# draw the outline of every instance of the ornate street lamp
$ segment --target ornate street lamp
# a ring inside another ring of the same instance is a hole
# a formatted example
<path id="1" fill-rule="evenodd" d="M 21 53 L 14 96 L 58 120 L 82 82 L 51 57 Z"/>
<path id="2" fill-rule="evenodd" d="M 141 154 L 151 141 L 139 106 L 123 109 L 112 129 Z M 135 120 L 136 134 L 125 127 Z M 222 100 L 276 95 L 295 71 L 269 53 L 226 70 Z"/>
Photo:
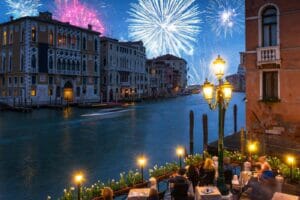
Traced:
<path id="1" fill-rule="evenodd" d="M 179 159 L 179 165 L 181 169 L 182 167 L 182 158 L 184 155 L 185 151 L 183 147 L 179 147 L 176 149 L 176 153 Z"/>
<path id="2" fill-rule="evenodd" d="M 213 69 L 216 76 L 218 80 L 219 84 L 215 86 L 206 79 L 203 86 L 203 94 L 206 101 L 208 102 L 210 109 L 214 110 L 214 109 L 218 108 L 219 116 L 219 125 L 218 148 L 218 173 L 219 175 L 217 181 L 217 186 L 220 191 L 222 195 L 228 194 L 228 189 L 226 188 L 225 181 L 223 166 L 224 146 L 224 124 L 225 112 L 232 97 L 232 92 L 233 88 L 231 84 L 227 81 L 223 82 L 223 78 L 225 69 L 226 62 L 219 55 L 215 61 L 213 61 Z"/>
<path id="3" fill-rule="evenodd" d="M 78 195 L 77 199 L 80 200 L 81 198 L 81 185 L 84 179 L 84 177 L 82 173 L 79 173 L 74 175 L 74 180 L 77 185 L 78 194 L 77 197 Z"/>
<path id="4" fill-rule="evenodd" d="M 248 145 L 249 158 L 252 163 L 252 159 L 253 153 L 257 152 L 257 143 L 255 142 L 250 142 Z"/>
<path id="5" fill-rule="evenodd" d="M 147 159 L 143 156 L 139 157 L 137 160 L 137 164 L 140 166 L 141 172 L 142 184 L 144 181 L 144 168 L 147 162 Z"/>
<path id="6" fill-rule="evenodd" d="M 295 161 L 295 158 L 292 156 L 288 156 L 287 159 L 287 161 L 290 166 L 290 180 L 293 181 L 293 169 Z"/>

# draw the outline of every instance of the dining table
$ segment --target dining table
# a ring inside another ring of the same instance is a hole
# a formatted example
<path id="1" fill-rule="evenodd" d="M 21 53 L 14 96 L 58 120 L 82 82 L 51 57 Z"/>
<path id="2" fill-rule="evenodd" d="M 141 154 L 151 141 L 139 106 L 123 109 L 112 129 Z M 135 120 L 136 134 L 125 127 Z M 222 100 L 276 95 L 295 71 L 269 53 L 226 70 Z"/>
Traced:
<path id="1" fill-rule="evenodd" d="M 149 196 L 150 192 L 150 188 L 135 188 L 130 190 L 127 198 L 129 200 L 147 200 Z"/>
<path id="2" fill-rule="evenodd" d="M 199 187 L 199 186 L 195 188 L 195 200 L 221 200 L 222 198 L 222 196 L 220 192 L 217 187 L 213 186 L 209 186 Z"/>

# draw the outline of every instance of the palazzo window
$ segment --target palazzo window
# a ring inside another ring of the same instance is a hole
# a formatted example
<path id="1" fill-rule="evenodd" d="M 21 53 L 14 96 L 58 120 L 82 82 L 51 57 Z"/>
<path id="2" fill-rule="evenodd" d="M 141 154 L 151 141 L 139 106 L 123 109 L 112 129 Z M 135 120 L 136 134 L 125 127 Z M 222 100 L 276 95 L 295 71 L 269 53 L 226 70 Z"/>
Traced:
<path id="1" fill-rule="evenodd" d="M 36 31 L 36 27 L 34 25 L 31 30 L 31 38 L 32 42 L 36 42 L 36 33 L 37 35 Z"/>
<path id="2" fill-rule="evenodd" d="M 278 25 L 277 18 L 277 11 L 275 7 L 271 6 L 265 9 L 262 15 L 262 32 L 263 46 L 265 47 L 272 46 L 276 46 L 278 42 L 277 41 L 277 29 Z"/>
<path id="3" fill-rule="evenodd" d="M 278 89 L 279 85 L 278 82 L 278 72 L 276 71 L 269 71 L 267 72 L 263 72 L 263 78 L 262 82 L 263 86 L 262 85 L 263 99 L 265 101 L 277 101 L 279 98 Z"/>

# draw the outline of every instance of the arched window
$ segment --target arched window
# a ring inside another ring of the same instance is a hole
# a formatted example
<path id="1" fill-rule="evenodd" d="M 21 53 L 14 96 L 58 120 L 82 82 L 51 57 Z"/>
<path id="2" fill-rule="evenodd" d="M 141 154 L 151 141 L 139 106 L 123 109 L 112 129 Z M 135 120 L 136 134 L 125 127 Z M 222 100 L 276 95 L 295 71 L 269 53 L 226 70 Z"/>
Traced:
<path id="1" fill-rule="evenodd" d="M 61 60 L 59 59 L 57 63 L 57 70 L 61 70 Z"/>
<path id="2" fill-rule="evenodd" d="M 62 70 L 65 70 L 66 68 L 66 62 L 67 61 L 63 60 L 62 65 Z"/>
<path id="3" fill-rule="evenodd" d="M 86 60 L 83 60 L 82 69 L 84 71 L 86 71 Z"/>
<path id="4" fill-rule="evenodd" d="M 72 71 L 75 71 L 75 61 L 72 61 Z"/>
<path id="5" fill-rule="evenodd" d="M 49 57 L 49 64 L 48 68 L 51 69 L 53 69 L 53 57 L 51 57 L 53 56 Z"/>
<path id="6" fill-rule="evenodd" d="M 94 66 L 94 72 L 98 72 L 98 64 L 96 60 L 95 59 Z"/>
<path id="7" fill-rule="evenodd" d="M 83 42 L 82 40 L 83 45 L 82 43 L 83 49 L 84 50 L 86 50 L 86 39 L 87 38 L 83 37 Z"/>
<path id="8" fill-rule="evenodd" d="M 32 55 L 31 60 L 31 66 L 34 70 L 36 67 L 36 56 L 34 55 Z"/>
<path id="9" fill-rule="evenodd" d="M 36 28 L 34 25 L 31 30 L 31 36 L 32 42 L 36 42 Z"/>
<path id="10" fill-rule="evenodd" d="M 79 71 L 80 71 L 80 62 L 78 60 L 77 63 L 76 70 Z"/>
<path id="11" fill-rule="evenodd" d="M 68 60 L 67 63 L 67 70 L 70 70 L 71 68 L 70 60 Z"/>
<path id="12" fill-rule="evenodd" d="M 97 51 L 98 51 L 98 43 L 97 39 L 95 39 L 94 44 L 94 50 Z"/>
<path id="13" fill-rule="evenodd" d="M 273 6 L 269 6 L 267 7 L 266 7 L 262 14 L 262 44 L 264 47 L 271 46 L 276 46 L 277 44 L 277 28 L 278 24 L 277 19 L 277 9 Z"/>
<path id="14" fill-rule="evenodd" d="M 52 45 L 54 44 L 54 37 L 52 29 L 49 34 L 49 44 Z"/>

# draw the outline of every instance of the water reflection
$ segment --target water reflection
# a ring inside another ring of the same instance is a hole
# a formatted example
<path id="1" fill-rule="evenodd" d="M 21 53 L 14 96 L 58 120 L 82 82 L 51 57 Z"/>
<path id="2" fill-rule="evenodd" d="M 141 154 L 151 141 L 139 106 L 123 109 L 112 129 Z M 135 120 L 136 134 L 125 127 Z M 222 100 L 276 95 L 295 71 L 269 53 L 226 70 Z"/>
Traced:
<path id="1" fill-rule="evenodd" d="M 4 112 L 0 116 L 0 199 L 21 199 L 25 200 L 40 199 L 45 199 L 49 193 L 54 200 L 63 192 L 63 188 L 72 185 L 72 177 L 78 169 L 84 170 L 87 179 L 86 186 L 100 179 L 105 181 L 109 178 L 117 178 L 120 172 L 136 168 L 136 156 L 143 154 L 147 155 L 148 161 L 147 166 L 159 165 L 167 161 L 173 161 L 178 159 L 174 151 L 177 145 L 188 145 L 189 112 L 194 109 L 195 115 L 195 151 L 199 152 L 202 148 L 202 130 L 201 117 L 202 113 L 208 113 L 209 127 L 209 141 L 215 140 L 217 136 L 216 124 L 217 118 L 217 112 L 212 112 L 199 95 L 190 96 L 129 106 L 123 109 L 107 109 L 103 110 L 91 109 L 78 109 L 70 108 L 66 111 L 48 110 L 37 110 L 29 114 Z M 244 94 L 236 94 L 231 102 L 238 104 L 238 128 L 244 127 Z M 226 118 L 226 125 L 225 132 L 229 133 L 233 131 L 232 105 L 230 105 Z"/>

